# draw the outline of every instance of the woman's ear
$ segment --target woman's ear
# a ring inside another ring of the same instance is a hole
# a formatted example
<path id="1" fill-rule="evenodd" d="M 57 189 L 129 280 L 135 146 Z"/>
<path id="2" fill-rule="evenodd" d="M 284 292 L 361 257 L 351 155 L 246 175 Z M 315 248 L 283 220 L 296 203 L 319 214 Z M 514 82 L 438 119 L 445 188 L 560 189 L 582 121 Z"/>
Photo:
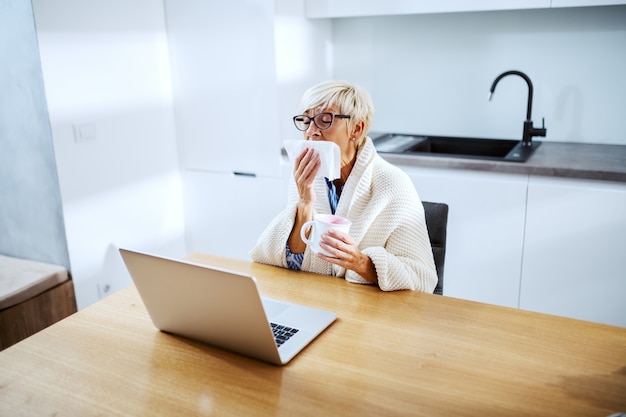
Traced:
<path id="1" fill-rule="evenodd" d="M 358 121 L 354 123 L 350 137 L 358 138 L 359 139 L 363 136 L 364 132 L 365 122 L 363 121 Z"/>

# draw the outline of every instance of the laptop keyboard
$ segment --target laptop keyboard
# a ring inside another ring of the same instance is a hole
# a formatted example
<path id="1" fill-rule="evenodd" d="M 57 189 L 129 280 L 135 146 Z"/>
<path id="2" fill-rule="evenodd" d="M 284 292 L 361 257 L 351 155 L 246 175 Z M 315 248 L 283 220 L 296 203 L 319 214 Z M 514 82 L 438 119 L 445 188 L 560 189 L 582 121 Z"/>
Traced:
<path id="1" fill-rule="evenodd" d="M 278 323 L 270 323 L 271 325 L 275 340 L 278 347 L 279 347 L 288 340 L 300 330 L 293 328 L 277 324 Z"/>

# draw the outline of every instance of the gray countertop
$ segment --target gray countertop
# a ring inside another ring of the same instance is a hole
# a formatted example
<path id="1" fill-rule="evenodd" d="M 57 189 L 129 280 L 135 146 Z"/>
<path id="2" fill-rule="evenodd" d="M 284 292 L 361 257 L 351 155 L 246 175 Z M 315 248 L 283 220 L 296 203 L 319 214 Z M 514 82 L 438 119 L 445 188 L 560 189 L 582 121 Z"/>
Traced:
<path id="1" fill-rule="evenodd" d="M 519 174 L 560 177 L 576 179 L 585 179 L 626 182 L 626 145 L 616 145 L 547 142 L 543 141 L 532 156 L 524 163 L 437 156 L 422 156 L 414 153 L 405 154 L 379 153 L 384 159 L 395 165 L 399 165 L 430 168 L 455 169 L 464 169 Z"/>

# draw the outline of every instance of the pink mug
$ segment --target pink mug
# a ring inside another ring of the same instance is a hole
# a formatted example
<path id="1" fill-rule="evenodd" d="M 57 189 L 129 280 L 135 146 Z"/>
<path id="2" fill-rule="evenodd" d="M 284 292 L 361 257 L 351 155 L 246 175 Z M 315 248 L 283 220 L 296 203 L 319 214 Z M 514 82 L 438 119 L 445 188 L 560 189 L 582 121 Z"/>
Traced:
<path id="1" fill-rule="evenodd" d="M 329 214 L 318 214 L 313 221 L 306 222 L 302 227 L 300 232 L 302 240 L 316 253 L 321 253 L 328 256 L 334 256 L 327 252 L 320 247 L 321 236 L 326 233 L 331 229 L 337 230 L 348 234 L 352 222 L 349 220 L 340 216 Z M 309 227 L 312 228 L 308 239 L 306 236 L 306 232 Z"/>

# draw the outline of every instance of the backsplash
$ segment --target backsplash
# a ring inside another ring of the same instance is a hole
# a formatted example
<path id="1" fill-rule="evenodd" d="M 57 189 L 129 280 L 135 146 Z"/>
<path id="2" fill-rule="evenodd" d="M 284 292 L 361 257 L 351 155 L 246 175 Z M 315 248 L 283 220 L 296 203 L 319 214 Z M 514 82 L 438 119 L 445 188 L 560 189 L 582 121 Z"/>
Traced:
<path id="1" fill-rule="evenodd" d="M 333 19 L 333 76 L 362 84 L 372 95 L 377 110 L 372 130 L 441 135 L 455 135 L 507 139 L 521 139 L 526 110 L 528 90 L 523 80 L 513 77 L 502 80 L 492 101 L 488 101 L 490 85 L 497 75 L 508 70 L 521 70 L 530 77 L 534 86 L 533 122 L 540 127 L 543 117 L 548 133 L 544 141 L 619 144 L 626 144 L 626 79 L 623 75 L 626 67 L 626 5 L 537 10 L 460 13 Z"/>

